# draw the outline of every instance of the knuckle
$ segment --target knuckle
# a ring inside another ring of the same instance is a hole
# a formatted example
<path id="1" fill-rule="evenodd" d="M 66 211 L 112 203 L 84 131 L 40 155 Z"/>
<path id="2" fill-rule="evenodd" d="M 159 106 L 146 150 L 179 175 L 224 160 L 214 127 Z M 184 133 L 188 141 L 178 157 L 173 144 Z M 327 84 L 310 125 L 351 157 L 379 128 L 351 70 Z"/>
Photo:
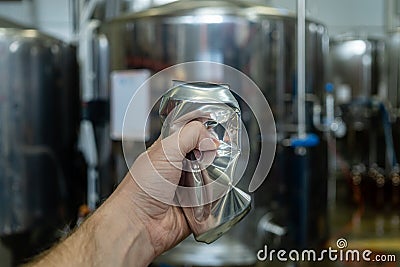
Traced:
<path id="1" fill-rule="evenodd" d="M 205 128 L 203 124 L 199 121 L 192 121 L 188 123 L 187 126 L 187 127 L 199 130 L 203 128 Z"/>

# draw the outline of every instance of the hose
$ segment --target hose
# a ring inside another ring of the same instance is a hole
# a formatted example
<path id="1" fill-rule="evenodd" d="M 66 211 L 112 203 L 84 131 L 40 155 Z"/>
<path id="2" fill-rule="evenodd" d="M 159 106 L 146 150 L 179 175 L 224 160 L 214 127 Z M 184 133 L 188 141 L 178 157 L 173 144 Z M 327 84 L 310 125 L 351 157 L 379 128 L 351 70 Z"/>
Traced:
<path id="1" fill-rule="evenodd" d="M 390 120 L 390 116 L 388 111 L 384 104 L 381 101 L 379 104 L 379 109 L 381 113 L 384 133 L 385 138 L 386 150 L 387 158 L 392 168 L 394 168 L 397 164 L 396 151 L 395 153 L 394 147 L 394 143 L 392 131 L 392 126 Z"/>

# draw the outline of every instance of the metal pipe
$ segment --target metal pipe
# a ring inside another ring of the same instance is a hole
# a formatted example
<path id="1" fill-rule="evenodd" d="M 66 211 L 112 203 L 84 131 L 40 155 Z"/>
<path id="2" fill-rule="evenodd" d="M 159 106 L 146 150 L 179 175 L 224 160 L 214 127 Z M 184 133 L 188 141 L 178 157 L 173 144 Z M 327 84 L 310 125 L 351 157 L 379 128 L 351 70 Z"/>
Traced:
<path id="1" fill-rule="evenodd" d="M 88 166 L 87 171 L 87 204 L 90 210 L 92 211 L 96 209 L 99 198 L 98 181 L 99 177 L 97 169 L 98 163 L 98 153 L 94 136 L 94 132 L 93 125 L 90 121 L 83 120 L 81 123 L 79 139 L 79 148 L 83 153 Z"/>
<path id="2" fill-rule="evenodd" d="M 79 18 L 79 57 L 81 64 L 82 89 L 81 98 L 84 103 L 86 103 L 96 98 L 96 93 L 94 87 L 95 74 L 93 65 L 94 63 L 93 53 L 94 49 L 95 32 L 98 28 L 100 24 L 100 21 L 91 19 L 92 16 L 95 9 L 103 0 L 92 0 L 86 1 Z M 99 176 L 97 169 L 98 165 L 98 155 L 93 124 L 89 121 L 83 120 L 81 124 L 80 142 L 81 150 L 84 154 L 88 164 L 87 175 L 87 203 L 90 210 L 94 210 L 97 206 L 99 198 L 98 182 Z"/>
<path id="3" fill-rule="evenodd" d="M 35 3 L 32 1 L 28 1 L 25 3 L 28 3 L 28 8 L 30 12 L 31 16 L 31 22 L 34 27 L 37 28 L 39 27 L 38 12 L 36 3 Z"/>
<path id="4" fill-rule="evenodd" d="M 400 5 L 399 0 L 386 0 L 385 3 L 384 11 L 385 23 L 386 32 L 389 33 L 393 32 L 396 28 L 400 26 L 399 16 L 400 14 Z"/>
<path id="5" fill-rule="evenodd" d="M 94 86 L 95 73 L 93 67 L 93 41 L 95 38 L 95 32 L 101 23 L 96 20 L 85 20 L 85 22 L 80 24 L 79 53 L 79 57 L 81 64 L 82 87 L 81 100 L 85 103 L 95 99 L 96 94 Z M 88 164 L 87 175 L 88 190 L 87 195 L 87 203 L 90 210 L 94 210 L 97 206 L 99 195 L 97 184 L 98 184 L 98 173 L 97 169 L 98 165 L 98 154 L 96 146 L 95 136 L 92 122 L 83 120 L 81 123 L 81 130 L 80 137 L 81 149 L 85 156 L 85 158 Z"/>
<path id="6" fill-rule="evenodd" d="M 306 135 L 306 127 L 305 96 L 306 92 L 305 83 L 305 0 L 298 0 L 297 3 L 297 69 L 297 102 L 298 124 L 298 137 L 303 139 Z"/>
<path id="7" fill-rule="evenodd" d="M 86 3 L 84 6 L 80 15 L 80 27 L 83 28 L 84 24 L 89 23 L 97 6 L 104 2 L 104 0 L 91 0 L 87 2 Z"/>
<path id="8" fill-rule="evenodd" d="M 328 146 L 328 151 L 331 153 L 328 153 L 328 185 L 327 189 L 328 197 L 328 208 L 332 211 L 335 209 L 337 192 L 336 191 L 337 186 L 336 179 L 336 168 L 337 164 L 336 151 L 336 139 L 333 131 L 332 126 L 335 120 L 335 103 L 333 93 L 333 84 L 326 84 L 326 95 L 325 99 L 326 113 L 326 138 Z"/>
<path id="9" fill-rule="evenodd" d="M 72 24 L 72 28 L 74 37 L 79 34 L 79 23 L 80 5 L 80 1 L 78 0 L 70 0 L 69 2 L 69 6 Z"/>

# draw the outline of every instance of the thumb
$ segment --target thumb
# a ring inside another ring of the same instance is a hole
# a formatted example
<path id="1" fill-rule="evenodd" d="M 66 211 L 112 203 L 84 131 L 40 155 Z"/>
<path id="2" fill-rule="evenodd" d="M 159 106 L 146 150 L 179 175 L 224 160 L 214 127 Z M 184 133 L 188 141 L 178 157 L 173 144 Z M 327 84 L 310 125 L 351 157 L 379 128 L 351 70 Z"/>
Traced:
<path id="1" fill-rule="evenodd" d="M 131 168 L 131 174 L 141 189 L 154 198 L 164 203 L 172 203 L 176 204 L 174 199 L 176 188 L 179 182 L 183 168 L 183 161 L 187 153 L 197 148 L 203 151 L 216 149 L 219 143 L 215 139 L 202 123 L 198 121 L 192 121 L 178 131 L 163 139 L 158 139 L 151 147 L 148 151 L 140 155 Z"/>
<path id="2" fill-rule="evenodd" d="M 198 149 L 202 151 L 206 151 L 213 150 L 217 149 L 219 143 L 210 133 L 201 122 L 197 121 L 192 121 L 184 126 L 181 130 L 162 140 L 162 145 L 167 156 L 175 161 L 181 161 L 185 158 L 186 154 L 195 149 Z"/>

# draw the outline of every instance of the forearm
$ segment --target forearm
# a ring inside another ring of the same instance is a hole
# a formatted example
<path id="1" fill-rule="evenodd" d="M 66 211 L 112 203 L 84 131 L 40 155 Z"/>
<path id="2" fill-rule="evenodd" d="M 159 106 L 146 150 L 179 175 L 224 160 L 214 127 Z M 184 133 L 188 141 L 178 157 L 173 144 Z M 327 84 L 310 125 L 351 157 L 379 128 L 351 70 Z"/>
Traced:
<path id="1" fill-rule="evenodd" d="M 154 250 L 151 245 L 148 235 L 142 223 L 135 221 L 135 217 L 131 215 L 132 209 L 122 196 L 112 196 L 106 203 L 105 203 L 86 221 L 70 236 L 47 253 L 28 266 L 100 266 L 147 266 L 151 261 L 155 255 Z"/>
<path id="2" fill-rule="evenodd" d="M 165 181 L 177 185 L 180 181 L 182 161 L 186 154 L 196 148 L 200 148 L 200 142 L 205 139 L 213 138 L 201 122 L 195 121 L 187 124 L 184 128 L 161 141 L 161 139 L 157 140 L 148 151 L 137 158 L 126 177 L 103 205 L 68 238 L 30 264 L 37 267 L 48 266 L 134 266 L 148 266 L 155 257 L 174 246 L 190 234 L 190 230 L 185 217 L 180 207 L 172 205 L 175 194 L 175 188 L 165 188 Z M 212 141 L 210 147 L 203 147 L 203 151 L 214 151 L 219 145 Z M 164 152 L 168 150 L 168 157 Z"/>

